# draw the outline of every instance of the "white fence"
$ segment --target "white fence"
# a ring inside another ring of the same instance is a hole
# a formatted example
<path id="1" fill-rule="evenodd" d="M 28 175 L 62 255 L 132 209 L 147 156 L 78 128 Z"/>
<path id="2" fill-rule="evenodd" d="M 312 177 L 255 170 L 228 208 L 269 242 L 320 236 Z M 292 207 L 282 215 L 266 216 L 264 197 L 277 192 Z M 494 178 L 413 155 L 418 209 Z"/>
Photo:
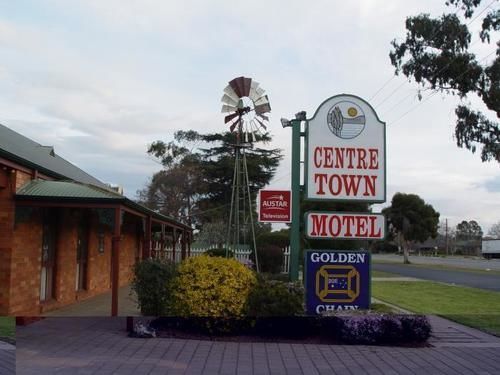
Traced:
<path id="1" fill-rule="evenodd" d="M 173 260 L 177 263 L 181 261 L 182 257 L 181 246 L 176 246 L 174 255 L 174 250 L 172 246 L 166 246 L 162 249 L 161 241 L 153 241 L 153 245 L 152 248 L 154 257 L 162 259 L 168 259 Z M 242 262 L 246 262 L 250 260 L 251 249 L 232 249 L 233 252 L 236 259 Z M 282 273 L 289 273 L 290 257 L 290 248 L 289 246 L 282 249 L 283 251 Z M 190 251 L 190 256 L 193 257 L 201 255 L 208 250 L 217 248 L 217 246 L 192 247 Z M 187 257 L 187 250 L 186 255 Z"/>

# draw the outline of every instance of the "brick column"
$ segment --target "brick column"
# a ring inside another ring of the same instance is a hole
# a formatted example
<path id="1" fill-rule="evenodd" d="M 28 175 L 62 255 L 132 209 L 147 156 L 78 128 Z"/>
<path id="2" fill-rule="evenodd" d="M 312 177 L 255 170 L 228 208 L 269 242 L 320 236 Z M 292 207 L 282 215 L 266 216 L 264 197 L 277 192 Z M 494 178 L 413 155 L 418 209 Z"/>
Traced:
<path id="1" fill-rule="evenodd" d="M 112 297 L 111 316 L 118 316 L 118 306 L 119 284 L 120 252 L 121 230 L 121 211 L 120 207 L 115 208 L 114 231 L 112 241 L 112 276 L 113 274 L 112 283 Z"/>

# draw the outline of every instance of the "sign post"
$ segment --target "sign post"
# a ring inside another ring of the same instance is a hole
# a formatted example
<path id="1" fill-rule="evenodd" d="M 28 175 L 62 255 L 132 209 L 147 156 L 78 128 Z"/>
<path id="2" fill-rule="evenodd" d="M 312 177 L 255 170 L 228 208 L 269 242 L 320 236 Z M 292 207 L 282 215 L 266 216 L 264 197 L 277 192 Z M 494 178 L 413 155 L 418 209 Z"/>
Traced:
<path id="1" fill-rule="evenodd" d="M 292 281 L 297 280 L 300 254 L 300 197 L 301 193 L 300 176 L 300 137 L 305 136 L 305 144 L 304 199 L 310 201 L 327 201 L 381 203 L 386 201 L 386 154 L 385 123 L 380 120 L 371 105 L 355 95 L 341 94 L 329 98 L 320 105 L 311 119 L 305 119 L 305 112 L 298 113 L 295 120 L 282 119 L 282 126 L 292 126 L 292 218 L 290 232 L 290 267 L 289 276 Z M 359 266 L 334 262 L 340 264 L 326 264 L 317 269 L 309 263 L 316 263 L 313 258 L 317 255 L 320 261 L 334 254 L 333 250 L 311 251 L 306 254 L 306 285 L 308 300 L 312 300 L 310 293 L 314 289 L 317 297 L 323 302 L 336 299 L 330 294 L 345 293 L 355 297 L 353 305 L 347 304 L 347 297 L 342 302 L 353 308 L 369 308 L 369 255 L 360 251 L 339 253 L 338 259 L 359 259 L 368 260 L 359 262 Z M 381 240 L 385 237 L 386 229 L 385 219 L 382 214 L 338 212 L 308 212 L 305 216 L 305 230 L 307 238 L 316 239 L 350 239 Z M 338 271 L 347 272 L 348 277 L 340 283 Z M 301 121 L 306 121 L 306 132 L 301 134 Z M 342 287 L 360 287 L 344 292 Z M 318 309 L 308 306 L 308 311 L 318 313 Z M 324 309 L 335 309 L 331 306 Z M 311 272 L 317 276 L 311 276 Z"/>
<path id="2" fill-rule="evenodd" d="M 290 231 L 290 258 L 289 279 L 292 281 L 297 281 L 299 274 L 300 246 L 300 165 L 301 119 L 290 120 L 292 128 L 292 156 L 291 165 L 292 171 L 291 175 L 292 199 L 292 219 Z"/>

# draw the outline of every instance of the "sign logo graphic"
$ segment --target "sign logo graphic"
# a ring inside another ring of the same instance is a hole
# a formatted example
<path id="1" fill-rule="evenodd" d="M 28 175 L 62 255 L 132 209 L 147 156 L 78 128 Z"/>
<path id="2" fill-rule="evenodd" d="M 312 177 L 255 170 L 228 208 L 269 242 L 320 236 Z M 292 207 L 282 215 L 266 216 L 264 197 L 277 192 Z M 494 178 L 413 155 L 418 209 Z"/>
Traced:
<path id="1" fill-rule="evenodd" d="M 321 302 L 346 303 L 352 302 L 359 296 L 360 290 L 360 273 L 352 266 L 324 265 L 316 272 L 316 294 L 319 298 Z"/>
<path id="2" fill-rule="evenodd" d="M 340 101 L 332 106 L 328 112 L 327 117 L 327 124 L 330 131 L 338 137 L 344 139 L 353 139 L 360 135 L 363 130 L 364 130 L 366 121 L 364 112 L 358 105 L 350 101 Z"/>

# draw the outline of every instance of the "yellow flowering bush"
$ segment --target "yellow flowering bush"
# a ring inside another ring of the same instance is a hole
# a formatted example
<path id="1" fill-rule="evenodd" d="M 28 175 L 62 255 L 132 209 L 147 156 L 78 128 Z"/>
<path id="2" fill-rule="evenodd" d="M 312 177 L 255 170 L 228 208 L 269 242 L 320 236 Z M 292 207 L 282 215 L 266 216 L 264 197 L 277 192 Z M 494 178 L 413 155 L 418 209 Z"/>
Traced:
<path id="1" fill-rule="evenodd" d="M 236 260 L 219 257 L 212 257 L 204 255 L 185 260 L 178 268 L 177 276 L 174 281 L 172 297 L 173 301 L 172 307 L 174 315 L 181 316 L 212 317 L 242 317 L 249 293 L 256 284 L 256 276 L 252 271 Z"/>

